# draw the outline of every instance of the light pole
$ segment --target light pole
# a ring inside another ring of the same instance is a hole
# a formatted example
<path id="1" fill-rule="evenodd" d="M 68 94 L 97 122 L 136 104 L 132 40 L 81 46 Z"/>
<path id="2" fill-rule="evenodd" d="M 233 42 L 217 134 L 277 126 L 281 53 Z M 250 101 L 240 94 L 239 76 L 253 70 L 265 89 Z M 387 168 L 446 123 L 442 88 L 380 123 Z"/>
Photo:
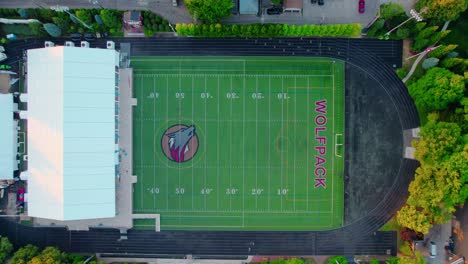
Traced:
<path id="1" fill-rule="evenodd" d="M 385 35 L 387 36 L 391 34 L 394 31 L 403 25 L 408 22 L 412 19 L 414 19 L 418 22 L 420 22 L 424 19 L 423 18 L 416 10 L 412 9 L 411 8 L 410 13 L 411 17 L 406 20 L 386 33 Z"/>

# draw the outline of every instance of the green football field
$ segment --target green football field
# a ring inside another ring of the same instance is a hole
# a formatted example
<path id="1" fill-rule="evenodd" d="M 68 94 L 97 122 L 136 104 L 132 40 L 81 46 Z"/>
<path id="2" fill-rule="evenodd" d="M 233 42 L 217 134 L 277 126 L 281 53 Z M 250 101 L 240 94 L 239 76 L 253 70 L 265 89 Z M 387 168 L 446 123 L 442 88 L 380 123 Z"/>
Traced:
<path id="1" fill-rule="evenodd" d="M 344 120 L 344 61 L 326 58 L 233 57 L 132 57 L 134 95 L 138 101 L 133 117 L 134 173 L 139 178 L 134 187 L 134 213 L 160 213 L 161 230 L 324 230 L 340 227 L 343 222 Z"/>

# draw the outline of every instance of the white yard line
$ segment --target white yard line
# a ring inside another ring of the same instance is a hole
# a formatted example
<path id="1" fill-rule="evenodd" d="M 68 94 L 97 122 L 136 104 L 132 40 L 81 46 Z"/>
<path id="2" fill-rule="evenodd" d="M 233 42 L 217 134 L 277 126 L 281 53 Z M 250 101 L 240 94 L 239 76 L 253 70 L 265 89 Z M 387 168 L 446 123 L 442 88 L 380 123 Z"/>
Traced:
<path id="1" fill-rule="evenodd" d="M 219 76 L 217 79 L 217 102 L 218 100 L 217 109 L 218 119 L 217 128 L 217 158 L 218 156 L 217 162 L 218 166 L 217 171 L 217 190 L 219 190 L 217 193 L 217 209 L 219 209 L 219 203 L 220 199 L 219 196 L 221 192 L 219 189 L 220 169 L 220 158 L 219 160 L 220 152 L 220 142 L 219 144 L 220 128 L 219 126 L 220 122 L 220 98 L 221 96 L 219 91 L 220 81 Z"/>
<path id="2" fill-rule="evenodd" d="M 269 118 L 268 126 L 269 124 L 268 135 L 268 167 L 272 166 L 271 165 L 271 99 L 272 95 L 271 90 L 271 78 L 269 78 L 269 89 L 268 100 Z M 271 169 L 269 169 L 268 172 L 268 210 L 272 209 L 271 208 L 271 205 L 270 207 L 272 193 L 271 192 L 271 178 L 270 180 L 271 173 Z"/>
<path id="3" fill-rule="evenodd" d="M 294 160 L 293 164 L 294 168 L 293 167 L 294 183 L 294 202 L 293 207 L 295 211 L 296 209 L 296 151 L 297 153 L 296 146 L 296 123 L 293 123 L 294 129 L 294 138 L 293 142 L 294 146 L 293 150 L 294 152 Z M 296 108 L 297 102 L 297 98 L 300 96 L 296 96 L 295 98 L 294 107 L 294 119 L 296 119 L 297 113 L 297 106 Z M 297 79 L 295 76 L 294 81 L 294 86 L 297 87 Z"/>
<path id="4" fill-rule="evenodd" d="M 333 118 L 332 127 L 333 134 L 332 135 L 333 145 L 332 143 L 333 148 L 332 159 L 332 187 L 331 206 L 331 212 L 332 218 L 334 215 L 333 211 L 334 209 L 334 179 L 335 177 L 334 172 L 334 168 L 335 150 L 335 143 L 336 145 L 335 138 L 335 89 L 335 84 L 334 71 L 335 65 L 333 62 L 332 67 L 332 71 L 333 75 L 332 79 L 333 89 L 333 100 L 332 109 L 333 115 L 332 113 Z"/>
<path id="5" fill-rule="evenodd" d="M 184 77 L 214 77 L 218 76 L 225 77 L 243 77 L 244 75 L 244 74 L 221 74 L 217 73 L 213 74 L 204 74 L 202 73 L 198 74 L 182 73 L 176 74 L 178 73 L 158 73 L 162 71 L 157 69 L 156 73 L 140 73 L 136 74 L 136 76 L 149 77 L 154 77 L 152 76 L 161 77 L 159 76 L 165 77 L 167 76 L 172 77 L 176 76 L 175 77 L 179 76 Z M 292 75 L 270 74 L 245 74 L 245 76 L 246 77 L 266 77 L 279 78 L 283 78 L 304 77 L 332 77 L 332 75 Z M 204 73 L 207 70 L 203 70 Z M 170 71 L 173 72 L 173 70 Z"/>
<path id="6" fill-rule="evenodd" d="M 195 192 L 194 183 L 194 168 L 195 167 L 191 166 L 192 174 L 191 172 L 192 186 L 192 210 L 194 207 L 194 196 Z M 192 121 L 194 118 L 194 91 L 193 93 L 194 87 L 194 79 L 192 76 L 191 88 L 192 106 L 192 112 L 191 110 L 192 116 Z M 184 93 L 185 95 L 185 92 Z"/>
<path id="7" fill-rule="evenodd" d="M 243 173 L 242 178 L 242 193 L 243 191 L 242 198 L 242 225 L 244 228 L 245 224 L 245 190 L 245 140 L 245 114 L 246 110 L 245 101 L 246 97 L 244 95 L 243 98 L 243 121 L 242 125 L 243 141 L 243 162 L 242 169 Z M 245 93 L 246 89 L 246 79 L 245 77 L 246 63 L 244 59 L 243 64 L 243 75 L 244 73 L 243 82 L 243 90 Z"/>
<path id="8" fill-rule="evenodd" d="M 230 159 L 229 178 L 229 185 L 232 190 L 232 149 L 234 148 L 230 147 L 230 154 L 229 159 Z M 233 125 L 231 121 L 230 125 L 229 142 L 229 143 L 231 147 L 233 143 L 232 140 L 232 129 Z M 230 102 L 230 115 L 232 119 L 233 109 L 233 101 L 236 99 L 231 99 Z M 232 210 L 232 198 L 233 194 L 229 195 L 230 205 L 230 210 Z M 232 76 L 230 79 L 230 90 L 232 94 Z"/>
<path id="9" fill-rule="evenodd" d="M 281 140 L 283 140 L 284 136 L 283 137 L 284 118 L 284 101 L 282 101 L 281 104 L 281 119 L 282 121 L 280 129 L 281 129 Z M 281 151 L 281 160 L 280 164 L 281 168 L 280 174 L 281 178 L 281 188 L 284 188 L 283 183 L 283 169 L 284 160 L 283 151 Z M 282 76 L 281 81 L 281 89 L 283 96 L 284 94 L 284 79 Z M 281 207 L 280 205 L 281 211 L 283 208 L 283 196 L 281 196 L 280 203 Z M 279 142 L 281 144 L 283 143 L 281 142 Z M 283 147 L 282 145 L 279 147 Z M 276 142 L 277 145 L 278 143 L 278 142 Z"/>
<path id="10" fill-rule="evenodd" d="M 204 206 L 206 211 L 207 199 L 208 194 L 206 194 L 207 184 L 207 178 L 206 180 L 207 174 L 207 158 L 205 158 L 204 183 L 205 192 L 204 199 Z M 207 129 L 207 121 L 206 123 L 207 115 L 207 103 L 209 99 L 210 98 L 205 98 L 204 102 L 205 104 L 205 115 L 204 132 L 206 136 L 206 138 L 208 138 Z M 205 76 L 204 83 L 204 87 L 205 97 L 207 97 L 210 95 L 206 96 L 207 94 L 207 80 Z M 204 141 L 204 146 L 205 154 L 207 151 L 207 144 L 205 139 Z"/>
<path id="11" fill-rule="evenodd" d="M 169 77 L 167 77 L 166 80 L 166 121 L 170 120 L 169 119 Z M 169 209 L 169 166 L 166 166 L 166 205 L 167 209 Z"/>
<path id="12" fill-rule="evenodd" d="M 153 188 L 155 188 L 156 182 L 156 168 L 153 168 Z M 156 95 L 153 99 L 153 116 L 157 115 L 156 114 Z M 155 96 L 156 94 L 156 80 L 157 79 L 153 78 L 153 92 Z M 153 208 L 156 209 L 156 195 L 153 194 Z M 151 122 L 153 123 L 153 129 L 154 133 L 156 131 L 156 127 L 155 122 Z M 156 157 L 154 156 L 152 157 L 153 161 L 153 164 L 156 165 Z M 154 136 L 153 139 L 154 144 L 158 143 L 156 142 L 154 142 L 155 140 Z"/>
<path id="13" fill-rule="evenodd" d="M 181 187 L 181 163 L 178 163 L 178 185 L 179 191 Z M 182 106 L 182 99 L 180 98 L 178 99 L 179 111 L 179 122 L 177 123 L 181 124 Z M 179 79 L 179 85 L 178 89 L 179 93 L 182 91 L 181 84 L 182 86 L 180 74 L 181 70 L 181 64 L 179 61 L 179 76 L 178 81 Z M 178 197 L 179 206 L 179 210 L 181 209 L 182 197 L 183 196 L 179 194 Z M 175 192 L 176 192 L 176 190 L 172 190 Z"/>
<path id="14" fill-rule="evenodd" d="M 141 153 L 140 160 L 141 166 L 143 166 L 143 123 L 140 119 L 140 143 L 140 155 Z M 140 118 L 144 117 L 143 116 L 143 112 L 144 98 L 143 79 L 142 77 L 141 80 L 141 89 L 140 94 L 142 94 L 142 100 L 141 107 Z M 144 188 L 143 183 L 143 169 L 140 176 L 139 174 L 139 176 L 142 183 L 140 186 L 141 186 L 141 204 L 144 209 L 143 203 L 144 205 L 143 192 Z"/>
<path id="15" fill-rule="evenodd" d="M 255 100 L 256 114 L 256 121 L 257 119 L 256 126 L 256 167 L 255 172 L 256 170 L 255 176 L 255 180 L 256 180 L 255 184 L 256 192 L 258 192 L 258 151 L 258 99 Z M 256 77 L 256 83 L 255 90 L 258 95 L 258 77 Z M 256 206 L 254 207 L 258 208 L 258 198 L 259 194 L 255 195 Z"/>
<path id="16" fill-rule="evenodd" d="M 312 145 L 310 141 L 310 133 L 307 133 L 307 144 L 306 148 L 307 150 L 306 159 L 307 163 L 306 170 L 306 209 L 307 211 L 309 208 L 309 176 L 310 178 L 309 171 L 309 146 L 311 146 Z M 310 120 L 310 110 L 311 112 L 310 103 L 310 88 L 308 88 L 307 91 L 307 120 Z M 308 78 L 307 78 L 307 85 L 308 87 L 310 83 L 310 79 Z"/>

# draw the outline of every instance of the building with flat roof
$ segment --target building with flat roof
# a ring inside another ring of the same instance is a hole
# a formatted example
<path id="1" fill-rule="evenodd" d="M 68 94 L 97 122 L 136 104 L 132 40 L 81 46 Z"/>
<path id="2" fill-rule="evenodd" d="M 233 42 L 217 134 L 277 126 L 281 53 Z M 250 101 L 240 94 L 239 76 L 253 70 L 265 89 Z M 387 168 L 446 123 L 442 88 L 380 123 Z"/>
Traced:
<path id="1" fill-rule="evenodd" d="M 118 73 L 119 53 L 113 49 L 84 48 L 59 46 L 27 50 L 27 61 L 28 111 L 27 115 L 28 201 L 28 216 L 59 220 L 75 220 L 114 217 L 116 213 L 116 174 L 118 166 Z"/>
<path id="2" fill-rule="evenodd" d="M 11 93 L 5 94 L 0 93 L 0 162 L 0 180 L 10 180 L 14 178 L 14 171 L 18 169 L 17 154 L 18 145 L 17 144 L 18 140 L 17 139 L 17 122 L 14 117 L 15 104 L 13 100 L 13 96 Z"/>

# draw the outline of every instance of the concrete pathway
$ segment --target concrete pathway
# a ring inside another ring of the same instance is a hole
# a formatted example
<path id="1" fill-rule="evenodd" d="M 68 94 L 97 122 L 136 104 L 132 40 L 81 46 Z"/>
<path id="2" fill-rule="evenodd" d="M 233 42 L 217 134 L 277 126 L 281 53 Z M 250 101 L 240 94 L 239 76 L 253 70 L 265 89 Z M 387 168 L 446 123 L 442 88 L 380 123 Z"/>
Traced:
<path id="1" fill-rule="evenodd" d="M 455 249 L 454 253 L 460 256 L 468 257 L 468 204 L 465 204 L 464 208 L 458 210 L 455 215 L 457 220 L 460 221 L 460 227 L 462 230 L 464 235 L 464 239 L 463 240 L 455 239 Z"/>

